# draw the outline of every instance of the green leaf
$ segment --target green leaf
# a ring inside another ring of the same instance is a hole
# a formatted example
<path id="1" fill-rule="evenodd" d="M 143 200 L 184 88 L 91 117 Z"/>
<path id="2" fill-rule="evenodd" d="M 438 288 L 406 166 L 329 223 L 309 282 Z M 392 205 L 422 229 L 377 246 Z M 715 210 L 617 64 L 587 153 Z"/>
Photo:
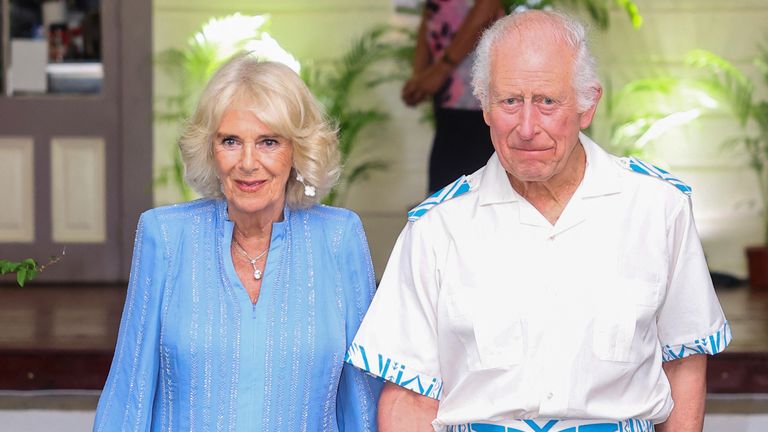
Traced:
<path id="1" fill-rule="evenodd" d="M 24 287 L 24 285 L 26 281 L 27 272 L 26 268 L 19 268 L 16 274 L 17 278 L 17 282 L 20 287 Z"/>
<path id="2" fill-rule="evenodd" d="M 14 272 L 18 264 L 5 260 L 0 260 L 0 274 L 4 275 L 5 274 L 12 272 Z"/>
<path id="3" fill-rule="evenodd" d="M 26 279 L 29 281 L 33 280 L 39 273 L 40 272 L 36 269 L 31 269 L 27 271 Z"/>
<path id="4" fill-rule="evenodd" d="M 616 4 L 624 9 L 628 16 L 633 26 L 633 27 L 637 28 L 641 27 L 643 22 L 643 18 L 639 12 L 637 5 L 633 1 L 625 0 L 615 0 Z"/>

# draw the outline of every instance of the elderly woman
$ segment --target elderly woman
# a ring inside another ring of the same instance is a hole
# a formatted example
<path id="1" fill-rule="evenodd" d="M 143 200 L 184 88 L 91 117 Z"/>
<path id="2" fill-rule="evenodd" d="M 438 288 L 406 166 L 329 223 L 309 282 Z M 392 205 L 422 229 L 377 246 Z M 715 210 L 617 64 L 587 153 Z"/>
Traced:
<path id="1" fill-rule="evenodd" d="M 342 361 L 375 290 L 374 276 L 363 228 L 357 215 L 348 210 L 318 205 L 318 200 L 337 180 L 340 168 L 335 131 L 328 124 L 322 110 L 298 76 L 286 66 L 241 56 L 224 65 L 210 80 L 180 141 L 188 183 L 205 198 L 194 202 L 149 210 L 139 220 L 127 298 L 112 367 L 98 406 L 94 431 L 222 430 L 227 431 L 375 431 L 375 412 L 380 386 L 377 381 Z"/>

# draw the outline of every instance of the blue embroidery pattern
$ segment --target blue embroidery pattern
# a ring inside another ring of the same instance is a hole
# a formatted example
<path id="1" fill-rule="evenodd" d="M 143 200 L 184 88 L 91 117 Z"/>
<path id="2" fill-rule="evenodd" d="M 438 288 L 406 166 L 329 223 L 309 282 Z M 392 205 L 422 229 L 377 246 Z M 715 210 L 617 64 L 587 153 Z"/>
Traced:
<path id="1" fill-rule="evenodd" d="M 684 358 L 694 354 L 705 354 L 714 355 L 724 351 L 728 344 L 730 344 L 732 337 L 731 328 L 726 321 L 723 326 L 714 333 L 701 339 L 697 339 L 690 343 L 675 345 L 665 345 L 662 349 L 662 358 L 664 362 Z"/>
<path id="2" fill-rule="evenodd" d="M 466 177 L 463 174 L 461 177 L 433 194 L 417 206 L 412 209 L 408 212 L 408 221 L 416 221 L 424 214 L 436 205 L 442 202 L 465 193 L 471 189 Z"/>
<path id="3" fill-rule="evenodd" d="M 448 426 L 448 432 L 654 432 L 654 426 L 652 422 L 647 420 L 630 419 L 624 421 L 605 423 L 607 422 L 595 423 L 584 422 L 585 424 L 573 426 L 574 421 L 569 421 L 567 425 L 557 425 L 563 420 L 514 420 L 514 426 L 505 427 L 501 425 L 497 425 L 484 423 L 472 423 Z"/>
<path id="4" fill-rule="evenodd" d="M 442 381 L 438 378 L 420 374 L 409 369 L 406 365 L 393 360 L 380 354 L 369 354 L 362 345 L 354 343 L 350 347 L 345 357 L 345 362 L 363 370 L 368 373 L 396 384 L 425 396 L 439 400 L 441 396 L 443 385 Z"/>
<path id="5" fill-rule="evenodd" d="M 620 158 L 622 165 L 626 168 L 638 173 L 658 178 L 668 182 L 687 195 L 691 195 L 692 191 L 691 187 L 668 172 L 658 167 L 630 156 L 631 157 Z"/>

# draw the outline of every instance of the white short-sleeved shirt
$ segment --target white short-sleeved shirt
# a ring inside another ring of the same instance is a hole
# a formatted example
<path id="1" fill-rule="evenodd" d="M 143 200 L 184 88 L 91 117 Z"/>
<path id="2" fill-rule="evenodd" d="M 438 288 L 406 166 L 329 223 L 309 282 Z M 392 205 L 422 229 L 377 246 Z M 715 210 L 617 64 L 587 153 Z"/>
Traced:
<path id="1" fill-rule="evenodd" d="M 715 294 L 692 216 L 690 197 L 665 180 L 630 170 L 628 160 L 610 155 L 582 134 L 587 161 L 584 179 L 555 225 L 550 224 L 534 207 L 513 190 L 495 154 L 484 168 L 466 178 L 469 191 L 439 204 L 405 227 L 396 244 L 375 297 L 345 360 L 373 374 L 440 401 L 435 428 L 472 422 L 510 425 L 513 419 L 543 418 L 665 421 L 674 406 L 661 362 L 697 353 L 716 354 L 724 349 L 732 335 Z"/>

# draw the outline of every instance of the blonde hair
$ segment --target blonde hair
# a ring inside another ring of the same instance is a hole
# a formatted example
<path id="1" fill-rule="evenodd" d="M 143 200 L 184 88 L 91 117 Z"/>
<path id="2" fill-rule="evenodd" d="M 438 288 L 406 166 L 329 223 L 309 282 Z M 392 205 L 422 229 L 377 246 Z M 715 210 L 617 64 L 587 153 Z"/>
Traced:
<path id="1" fill-rule="evenodd" d="M 185 180 L 200 195 L 210 198 L 223 198 L 220 182 L 217 177 L 213 152 L 213 140 L 225 110 L 237 103 L 241 103 L 258 117 L 260 121 L 278 135 L 288 139 L 293 147 L 293 167 L 286 186 L 286 204 L 291 208 L 305 208 L 317 203 L 338 181 L 340 170 L 337 131 L 327 118 L 323 109 L 297 74 L 288 67 L 280 63 L 261 61 L 246 54 L 236 57 L 221 66 L 208 82 L 200 97 L 194 113 L 184 124 L 179 144 L 185 168 Z M 317 192 L 315 196 L 307 196 L 304 192 L 304 185 L 296 179 L 296 170 L 301 173 L 306 184 L 314 186 Z"/>

